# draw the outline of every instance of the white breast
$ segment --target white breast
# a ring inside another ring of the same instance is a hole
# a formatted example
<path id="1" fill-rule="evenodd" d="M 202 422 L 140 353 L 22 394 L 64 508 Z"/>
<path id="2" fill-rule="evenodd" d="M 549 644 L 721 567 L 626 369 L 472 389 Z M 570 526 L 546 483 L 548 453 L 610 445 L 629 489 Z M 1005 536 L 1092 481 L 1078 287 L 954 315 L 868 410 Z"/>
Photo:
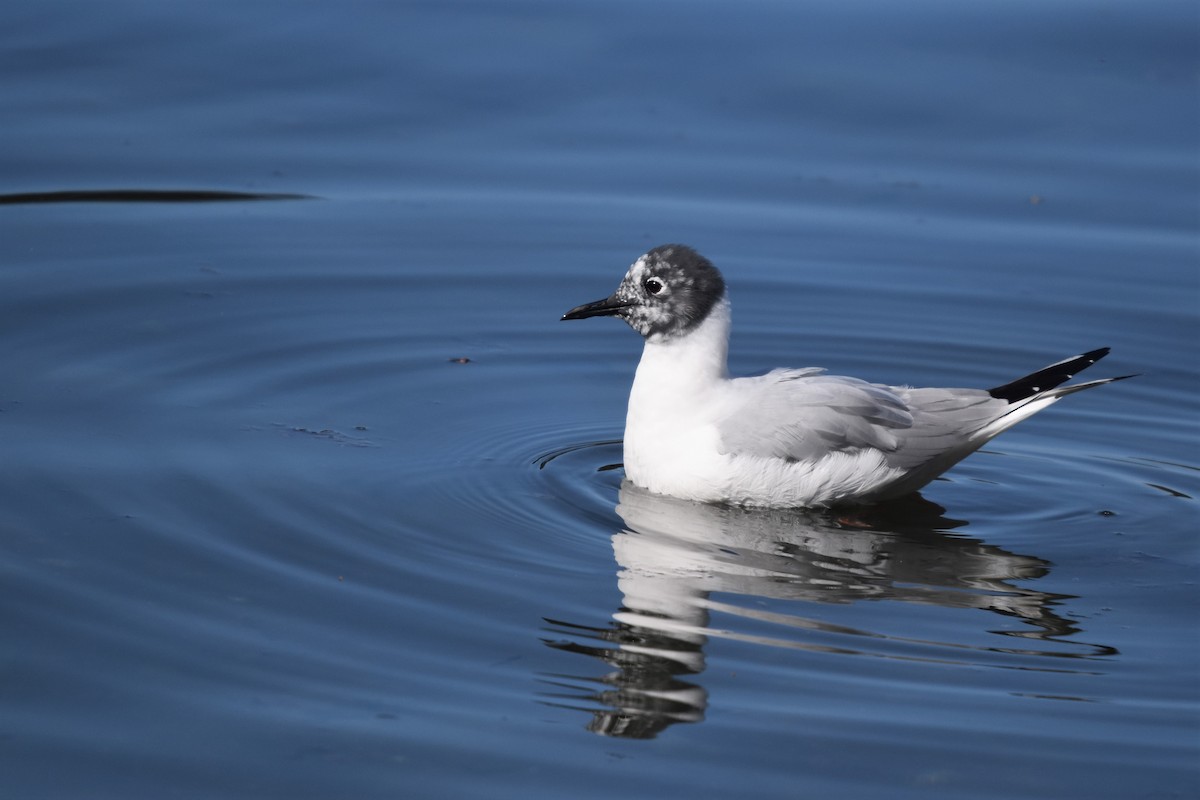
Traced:
<path id="1" fill-rule="evenodd" d="M 692 499 L 718 499 L 722 462 L 714 419 L 727 383 L 726 364 L 730 318 L 728 302 L 721 302 L 695 331 L 684 337 L 665 341 L 647 340 L 630 395 L 624 442 L 624 464 L 627 477 L 636 484 L 654 492 Z"/>

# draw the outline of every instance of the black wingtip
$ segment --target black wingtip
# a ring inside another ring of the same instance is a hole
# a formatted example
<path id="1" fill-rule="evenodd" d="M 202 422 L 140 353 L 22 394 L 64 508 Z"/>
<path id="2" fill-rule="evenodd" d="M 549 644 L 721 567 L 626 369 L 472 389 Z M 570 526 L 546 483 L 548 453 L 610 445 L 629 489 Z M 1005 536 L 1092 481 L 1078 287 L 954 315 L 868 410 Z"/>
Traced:
<path id="1" fill-rule="evenodd" d="M 989 393 L 992 397 L 1013 403 L 1054 388 L 1064 383 L 1080 372 L 1109 354 L 1110 347 L 1102 347 L 1056 363 L 1006 384 L 990 389 Z"/>

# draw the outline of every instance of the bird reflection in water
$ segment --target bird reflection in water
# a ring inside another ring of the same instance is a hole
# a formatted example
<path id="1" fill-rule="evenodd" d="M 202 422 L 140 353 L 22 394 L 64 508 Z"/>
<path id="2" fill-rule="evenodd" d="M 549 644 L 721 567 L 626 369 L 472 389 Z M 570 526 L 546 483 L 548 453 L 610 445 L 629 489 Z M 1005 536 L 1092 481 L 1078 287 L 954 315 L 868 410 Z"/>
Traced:
<path id="1" fill-rule="evenodd" d="M 1013 583 L 1039 578 L 1049 572 L 1049 563 L 1037 557 L 1013 553 L 949 531 L 967 523 L 942 516 L 944 509 L 917 496 L 883 506 L 850 512 L 737 508 L 702 504 L 651 494 L 625 481 L 617 510 L 627 527 L 612 537 L 623 604 L 605 627 L 590 626 L 548 618 L 548 647 L 594 657 L 611 668 L 599 678 L 573 674 L 545 674 L 544 703 L 591 712 L 589 730 L 609 737 L 651 738 L 675 723 L 703 721 L 708 701 L 707 691 L 692 680 L 705 670 L 705 643 L 714 636 L 809 651 L 962 664 L 962 652 L 1085 659 L 1115 654 L 1112 648 L 1063 639 L 1079 632 L 1079 627 L 1054 609 L 1071 596 L 1038 591 Z M 760 599 L 844 604 L 862 600 L 883 600 L 988 611 L 1028 623 L 1018 630 L 997 630 L 990 633 L 1036 641 L 1006 647 L 912 638 L 863 630 L 773 610 Z M 717 630 L 709 626 L 713 612 L 728 616 L 731 623 Z M 756 633 L 737 630 L 738 619 L 753 622 Z M 762 635 L 763 622 L 778 627 L 779 635 Z"/>

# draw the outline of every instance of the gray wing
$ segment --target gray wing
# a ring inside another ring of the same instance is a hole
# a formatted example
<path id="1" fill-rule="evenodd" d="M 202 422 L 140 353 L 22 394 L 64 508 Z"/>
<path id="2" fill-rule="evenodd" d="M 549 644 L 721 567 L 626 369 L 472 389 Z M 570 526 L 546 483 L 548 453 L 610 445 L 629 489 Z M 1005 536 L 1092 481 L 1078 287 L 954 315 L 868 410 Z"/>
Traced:
<path id="1" fill-rule="evenodd" d="M 992 397 L 987 390 L 948 388 L 932 388 L 910 389 L 897 389 L 913 413 L 914 424 L 899 435 L 899 448 L 887 456 L 890 465 L 908 469 L 948 456 L 952 457 L 946 466 L 974 451 L 995 435 L 999 430 L 983 431 L 996 420 L 1009 412 L 1013 407 L 1006 401 Z"/>
<path id="2" fill-rule="evenodd" d="M 820 369 L 776 370 L 760 377 L 736 379 L 731 403 L 717 425 L 724 451 L 799 461 L 816 458 L 831 453 L 873 448 L 884 452 L 889 465 L 909 469 L 947 452 L 969 446 L 972 435 L 998 415 L 1007 404 L 991 397 L 986 391 L 966 389 L 911 389 L 873 384 L 854 378 L 824 375 Z"/>

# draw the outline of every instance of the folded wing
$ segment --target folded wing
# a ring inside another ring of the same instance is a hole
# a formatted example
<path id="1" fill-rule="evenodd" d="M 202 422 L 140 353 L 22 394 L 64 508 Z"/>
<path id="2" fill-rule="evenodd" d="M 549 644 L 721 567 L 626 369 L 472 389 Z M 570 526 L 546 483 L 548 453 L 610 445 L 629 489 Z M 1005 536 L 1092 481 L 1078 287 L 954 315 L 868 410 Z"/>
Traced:
<path id="1" fill-rule="evenodd" d="M 717 426 L 724 452 L 799 461 L 817 460 L 833 453 L 860 451 L 869 447 L 880 452 L 888 466 L 911 471 L 914 484 L 931 479 L 999 433 L 1068 394 L 1128 377 L 1124 376 L 1065 386 L 1064 382 L 1108 353 L 1105 347 L 1060 362 L 992 390 L 890 387 L 847 377 L 825 375 L 821 369 L 777 370 L 762 376 L 732 380 L 730 399 Z"/>

